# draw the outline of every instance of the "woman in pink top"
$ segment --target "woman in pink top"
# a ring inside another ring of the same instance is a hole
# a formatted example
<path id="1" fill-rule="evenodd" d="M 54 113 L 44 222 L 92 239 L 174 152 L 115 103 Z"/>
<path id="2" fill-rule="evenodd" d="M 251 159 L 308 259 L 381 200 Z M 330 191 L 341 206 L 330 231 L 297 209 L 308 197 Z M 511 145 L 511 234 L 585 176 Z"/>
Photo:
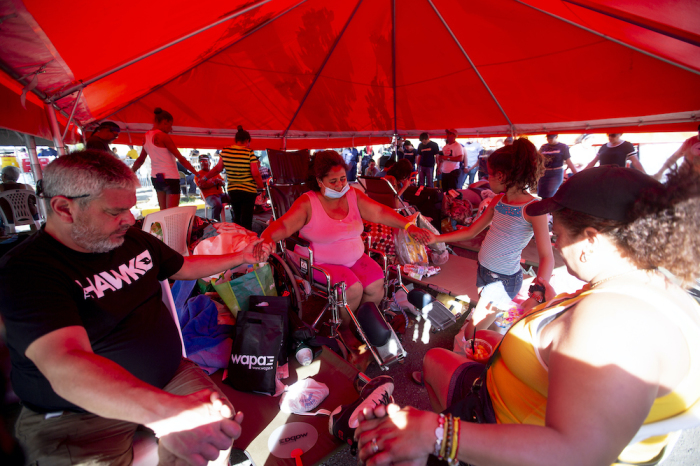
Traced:
<path id="1" fill-rule="evenodd" d="M 158 107 L 154 111 L 154 128 L 145 134 L 145 142 L 140 155 L 133 164 L 132 169 L 135 173 L 143 164 L 147 155 L 151 157 L 151 172 L 152 182 L 158 198 L 160 210 L 179 206 L 180 196 L 180 177 L 175 158 L 179 161 L 183 166 L 196 175 L 200 174 L 179 151 L 172 139 L 168 134 L 172 131 L 173 119 L 172 115 Z"/>
<path id="2" fill-rule="evenodd" d="M 297 199 L 287 213 L 268 227 L 262 234 L 263 243 L 275 243 L 296 233 L 311 243 L 315 263 L 329 272 L 333 283 L 344 281 L 347 287 L 347 298 L 350 309 L 354 312 L 361 303 L 370 301 L 378 304 L 383 296 L 383 273 L 380 266 L 364 254 L 364 246 L 361 237 L 364 220 L 402 229 L 407 225 L 407 221 L 393 210 L 370 199 L 363 193 L 349 186 L 346 177 L 347 167 L 342 157 L 335 151 L 321 151 L 314 156 L 307 183 L 311 190 Z M 345 312 L 342 316 L 343 322 L 339 330 L 349 348 L 357 348 L 361 345 L 350 330 L 350 317 Z M 407 230 L 418 242 L 425 243 L 429 238 L 429 233 L 411 224 Z M 364 357 L 355 355 L 353 363 L 360 366 L 369 361 L 369 353 L 365 353 Z"/>

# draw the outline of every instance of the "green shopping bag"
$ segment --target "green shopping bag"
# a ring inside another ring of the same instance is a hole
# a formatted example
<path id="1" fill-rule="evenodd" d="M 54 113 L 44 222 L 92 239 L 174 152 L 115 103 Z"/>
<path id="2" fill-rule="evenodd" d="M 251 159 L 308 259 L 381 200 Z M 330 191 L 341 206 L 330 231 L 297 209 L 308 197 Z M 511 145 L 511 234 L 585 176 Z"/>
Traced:
<path id="1" fill-rule="evenodd" d="M 254 295 L 271 296 L 277 296 L 277 292 L 274 281 L 273 274 L 271 267 L 267 262 L 262 267 L 258 267 L 258 263 L 252 266 L 248 265 L 240 266 L 231 272 L 244 272 L 252 267 L 252 270 L 239 277 L 229 281 L 221 281 L 224 279 L 223 274 L 217 281 L 212 280 L 213 287 L 236 318 L 239 310 L 248 311 L 250 296 Z"/>

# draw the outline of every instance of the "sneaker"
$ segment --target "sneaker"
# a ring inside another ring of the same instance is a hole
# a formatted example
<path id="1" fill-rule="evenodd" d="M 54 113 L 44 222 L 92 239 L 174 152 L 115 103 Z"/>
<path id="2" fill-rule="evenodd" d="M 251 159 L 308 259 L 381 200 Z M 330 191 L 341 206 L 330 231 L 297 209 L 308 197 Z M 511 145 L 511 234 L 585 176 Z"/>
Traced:
<path id="1" fill-rule="evenodd" d="M 365 408 L 369 407 L 373 408 L 380 405 L 387 405 L 393 401 L 392 395 L 394 388 L 393 379 L 389 376 L 384 375 L 375 378 L 369 381 L 363 388 L 359 398 L 351 404 L 338 406 L 331 414 L 329 421 L 329 431 L 332 435 L 354 447 L 354 432 L 359 425 L 358 416 Z"/>

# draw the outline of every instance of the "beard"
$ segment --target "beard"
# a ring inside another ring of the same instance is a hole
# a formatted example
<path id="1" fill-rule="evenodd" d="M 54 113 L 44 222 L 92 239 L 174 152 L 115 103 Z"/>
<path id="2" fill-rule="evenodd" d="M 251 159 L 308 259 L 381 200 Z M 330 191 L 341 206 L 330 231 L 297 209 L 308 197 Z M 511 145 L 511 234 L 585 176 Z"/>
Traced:
<path id="1" fill-rule="evenodd" d="M 87 220 L 87 215 L 81 215 L 76 218 L 71 231 L 71 237 L 74 242 L 81 247 L 93 253 L 103 253 L 108 252 L 120 246 L 124 243 L 124 236 L 111 236 L 115 233 L 128 231 L 129 226 L 126 226 L 110 233 L 105 233 L 99 230 L 98 226 L 91 224 Z"/>

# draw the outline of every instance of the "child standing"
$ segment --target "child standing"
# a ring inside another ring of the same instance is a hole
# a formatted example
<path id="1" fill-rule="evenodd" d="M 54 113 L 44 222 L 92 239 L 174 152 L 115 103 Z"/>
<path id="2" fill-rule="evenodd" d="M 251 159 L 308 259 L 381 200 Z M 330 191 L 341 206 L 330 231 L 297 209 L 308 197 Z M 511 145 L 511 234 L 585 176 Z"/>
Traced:
<path id="1" fill-rule="evenodd" d="M 534 234 L 539 256 L 538 274 L 530 293 L 530 298 L 523 303 L 523 309 L 529 309 L 544 301 L 544 283 L 550 280 L 554 262 L 546 216 L 531 217 L 525 213 L 525 206 L 538 199 L 528 193 L 529 189 L 536 189 L 539 178 L 543 175 L 545 159 L 530 141 L 524 138 L 520 138 L 511 145 L 505 146 L 488 157 L 488 172 L 491 189 L 498 194 L 479 218 L 468 228 L 436 236 L 435 242 L 464 241 L 472 238 L 491 225 L 482 244 L 478 257 L 477 286 L 480 298 L 465 331 L 465 339 L 471 338 L 475 329 L 485 329 L 493 323 L 498 313 L 505 308 L 521 289 L 523 279 L 520 265 L 521 253 Z"/>

